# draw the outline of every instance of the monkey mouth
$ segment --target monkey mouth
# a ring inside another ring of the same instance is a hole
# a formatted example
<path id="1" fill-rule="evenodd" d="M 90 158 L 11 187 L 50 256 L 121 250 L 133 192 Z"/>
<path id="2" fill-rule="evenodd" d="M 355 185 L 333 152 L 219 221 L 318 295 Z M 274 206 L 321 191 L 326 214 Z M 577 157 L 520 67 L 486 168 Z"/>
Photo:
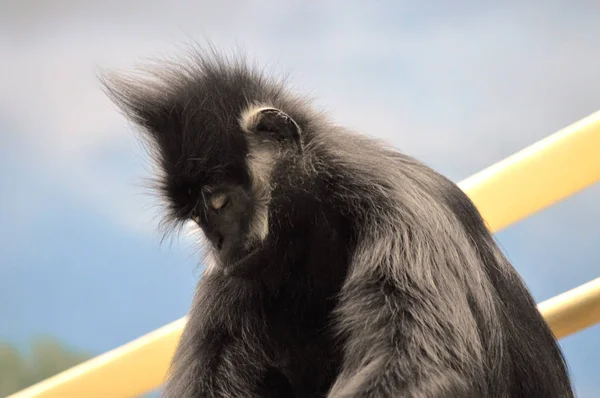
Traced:
<path id="1" fill-rule="evenodd" d="M 260 245 L 257 245 L 248 250 L 245 250 L 244 253 L 236 258 L 232 259 L 229 261 L 227 261 L 227 266 L 230 268 L 234 268 L 239 266 L 250 259 L 257 253 L 260 251 Z"/>

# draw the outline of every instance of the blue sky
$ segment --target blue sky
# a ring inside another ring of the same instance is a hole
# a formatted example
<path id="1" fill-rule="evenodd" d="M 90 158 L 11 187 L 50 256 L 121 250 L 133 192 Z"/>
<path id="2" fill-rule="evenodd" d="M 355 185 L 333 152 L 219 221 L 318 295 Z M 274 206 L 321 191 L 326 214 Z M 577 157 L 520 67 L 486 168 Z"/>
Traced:
<path id="1" fill-rule="evenodd" d="M 289 73 L 291 82 L 301 91 L 315 95 L 317 105 L 330 111 L 337 121 L 391 143 L 458 181 L 600 108 L 600 6 L 595 2 L 505 2 L 503 6 L 466 1 L 446 2 L 363 1 L 285 2 L 183 1 L 172 7 L 167 0 L 131 1 L 62 1 L 30 3 L 4 0 L 0 17 L 0 155 L 0 338 L 20 344 L 39 334 L 50 334 L 93 353 L 102 353 L 185 314 L 201 268 L 191 242 L 185 239 L 161 244 L 156 227 L 158 207 L 141 185 L 150 167 L 130 128 L 104 96 L 95 77 L 98 68 L 128 68 L 144 57 L 176 55 L 190 41 L 208 39 L 230 50 L 236 44 L 271 71 Z M 499 241 L 539 302 L 600 275 L 600 186 L 595 186 L 498 234 Z M 600 326 L 562 340 L 580 397 L 600 397 L 600 382 L 594 369 L 600 368 Z"/>

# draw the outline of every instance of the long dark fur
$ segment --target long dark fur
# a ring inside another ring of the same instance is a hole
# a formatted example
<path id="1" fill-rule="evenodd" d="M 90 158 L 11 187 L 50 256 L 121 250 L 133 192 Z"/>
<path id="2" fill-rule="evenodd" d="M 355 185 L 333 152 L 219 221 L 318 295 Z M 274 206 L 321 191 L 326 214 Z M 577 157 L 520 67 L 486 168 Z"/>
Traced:
<path id="1" fill-rule="evenodd" d="M 168 202 L 168 219 L 176 223 L 186 221 L 201 199 L 197 189 L 216 180 L 234 181 L 254 192 L 252 206 L 264 205 L 268 215 L 268 233 L 258 253 L 226 272 L 217 264 L 202 276 L 163 396 L 171 398 L 202 397 L 482 397 L 564 398 L 573 396 L 565 362 L 556 341 L 519 276 L 501 252 L 471 201 L 455 184 L 419 162 L 379 143 L 332 124 L 310 107 L 306 100 L 288 93 L 282 84 L 267 78 L 240 61 L 228 61 L 216 55 L 199 52 L 184 62 L 172 63 L 138 77 L 108 76 L 105 82 L 108 93 L 130 119 L 142 128 L 153 147 L 161 172 L 158 187 Z M 254 104 L 267 104 L 288 114 L 301 129 L 302 152 L 281 148 L 271 160 L 267 195 L 259 199 L 248 160 L 262 145 L 239 127 L 240 115 Z"/>

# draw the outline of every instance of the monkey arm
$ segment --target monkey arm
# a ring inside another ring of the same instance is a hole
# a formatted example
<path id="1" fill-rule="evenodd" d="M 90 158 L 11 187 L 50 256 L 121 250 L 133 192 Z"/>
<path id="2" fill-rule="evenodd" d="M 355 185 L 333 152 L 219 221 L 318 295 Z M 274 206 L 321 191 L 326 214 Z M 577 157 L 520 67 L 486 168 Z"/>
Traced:
<path id="1" fill-rule="evenodd" d="M 271 396 L 264 385 L 269 362 L 266 356 L 261 334 L 255 332 L 261 329 L 254 324 L 258 317 L 254 316 L 256 306 L 250 294 L 239 284 L 233 286 L 229 279 L 211 275 L 204 275 L 201 280 L 190 313 L 190 317 L 183 333 L 172 365 L 171 374 L 163 393 L 163 398 L 227 398 L 242 397 L 255 398 Z"/>
<path id="2" fill-rule="evenodd" d="M 345 340 L 344 360 L 341 371 L 329 394 L 328 398 L 361 397 L 485 397 L 485 383 L 482 378 L 485 354 L 464 290 L 450 289 L 456 281 L 448 281 L 446 286 L 436 286 L 438 280 L 424 278 L 419 281 L 417 275 L 401 272 L 411 266 L 396 266 L 394 270 L 387 266 L 373 267 L 355 264 L 353 273 L 344 287 L 337 314 L 342 335 Z"/>

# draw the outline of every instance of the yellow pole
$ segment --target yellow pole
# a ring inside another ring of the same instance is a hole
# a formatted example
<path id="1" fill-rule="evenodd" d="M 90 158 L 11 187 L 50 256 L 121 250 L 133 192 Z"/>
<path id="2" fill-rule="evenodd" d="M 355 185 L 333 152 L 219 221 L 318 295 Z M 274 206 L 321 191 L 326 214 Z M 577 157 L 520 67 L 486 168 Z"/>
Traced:
<path id="1" fill-rule="evenodd" d="M 491 229 L 495 232 L 578 192 L 583 189 L 600 181 L 600 111 L 599 111 L 534 144 L 466 179 L 458 184 L 470 197 L 476 205 Z"/>
<path id="2" fill-rule="evenodd" d="M 597 278 L 592 281 L 547 300 L 539 304 L 538 308 L 550 326 L 557 338 L 562 338 L 577 332 L 593 325 L 600 321 L 600 278 Z"/>
<path id="3" fill-rule="evenodd" d="M 493 231 L 497 231 L 585 188 L 600 180 L 600 112 L 597 112 L 463 181 L 459 185 L 472 199 Z M 182 318 L 151 333 L 46 380 L 11 396 L 8 398 L 119 398 L 134 397 L 157 388 L 163 383 L 171 359 L 185 322 Z M 562 337 L 579 329 L 569 329 L 562 326 L 567 321 L 581 327 L 600 321 L 600 312 L 575 312 L 586 321 L 564 314 L 580 305 L 596 309 L 598 304 L 597 285 L 587 288 L 570 298 L 563 299 L 554 305 L 542 303 L 544 312 L 551 318 L 551 327 L 559 327 L 557 335 Z M 581 296 L 594 295 L 582 300 Z"/>

